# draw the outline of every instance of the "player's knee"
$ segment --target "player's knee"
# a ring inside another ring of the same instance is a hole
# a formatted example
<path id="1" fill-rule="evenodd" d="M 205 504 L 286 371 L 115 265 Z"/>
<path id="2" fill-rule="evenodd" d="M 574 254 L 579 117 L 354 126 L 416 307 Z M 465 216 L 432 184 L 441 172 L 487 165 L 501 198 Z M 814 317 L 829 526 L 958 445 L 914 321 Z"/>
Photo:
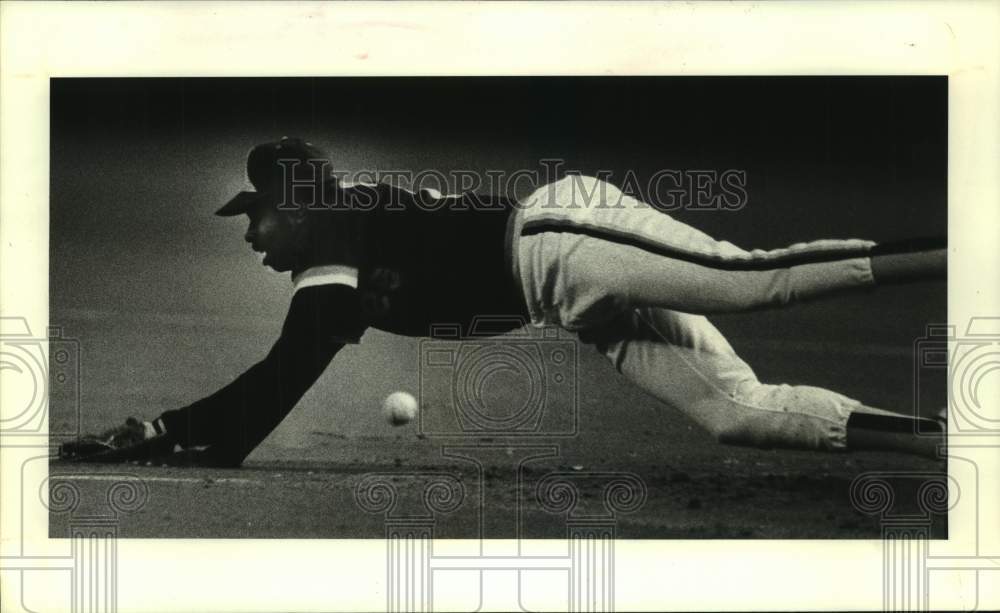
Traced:
<path id="1" fill-rule="evenodd" d="M 708 425 L 710 434 L 721 444 L 762 448 L 772 448 L 776 446 L 795 446 L 794 441 L 786 440 L 790 437 L 796 438 L 795 432 L 798 428 L 788 413 L 737 406 L 727 404 L 722 410 L 713 412 L 715 418 Z"/>
<path id="2" fill-rule="evenodd" d="M 830 423 L 803 415 L 784 412 L 767 411 L 759 414 L 742 414 L 726 420 L 710 429 L 713 436 L 720 443 L 728 445 L 753 447 L 763 449 L 784 448 L 834 451 L 841 448 L 839 430 Z"/>
<path id="3" fill-rule="evenodd" d="M 750 419 L 741 418 L 737 419 L 729 419 L 721 423 L 715 424 L 709 428 L 709 432 L 718 443 L 736 446 L 746 446 L 766 448 L 770 446 L 766 442 L 766 437 L 761 435 L 759 424 Z"/>

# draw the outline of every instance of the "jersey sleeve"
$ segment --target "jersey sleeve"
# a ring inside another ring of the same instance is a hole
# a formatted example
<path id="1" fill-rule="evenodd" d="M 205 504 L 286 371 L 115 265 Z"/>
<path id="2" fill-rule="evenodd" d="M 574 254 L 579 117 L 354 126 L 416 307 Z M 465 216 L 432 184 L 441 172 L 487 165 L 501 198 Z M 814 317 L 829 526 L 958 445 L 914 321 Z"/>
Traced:
<path id="1" fill-rule="evenodd" d="M 319 210 L 310 213 L 308 243 L 301 267 L 292 274 L 293 298 L 285 328 L 294 330 L 301 325 L 308 332 L 319 333 L 343 343 L 358 343 L 365 327 L 362 321 L 359 293 L 359 273 L 363 260 L 363 218 L 357 211 Z"/>
<path id="2" fill-rule="evenodd" d="M 295 292 L 279 338 L 265 357 L 217 392 L 180 409 L 165 412 L 161 417 L 170 436 L 184 447 L 208 445 L 235 464 L 239 463 L 281 422 L 324 371 L 334 356 L 346 343 L 357 342 L 363 332 L 359 316 L 359 299 L 357 289 L 345 284 L 334 283 L 302 287 Z"/>
<path id="3" fill-rule="evenodd" d="M 362 315 L 361 296 L 357 286 L 357 268 L 332 265 L 309 269 L 296 279 L 292 301 L 281 335 L 295 337 L 314 335 L 327 341 L 346 344 L 358 344 L 366 328 Z"/>

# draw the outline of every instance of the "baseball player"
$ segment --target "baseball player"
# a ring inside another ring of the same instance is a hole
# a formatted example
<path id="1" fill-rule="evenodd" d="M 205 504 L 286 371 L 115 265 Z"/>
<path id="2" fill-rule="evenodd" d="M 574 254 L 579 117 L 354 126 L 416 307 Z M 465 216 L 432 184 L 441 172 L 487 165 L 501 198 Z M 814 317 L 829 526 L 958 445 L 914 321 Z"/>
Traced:
<path id="1" fill-rule="evenodd" d="M 521 201 L 473 193 L 447 197 L 428 190 L 411 191 L 385 184 L 348 184 L 331 176 L 326 154 L 303 140 L 285 138 L 253 148 L 247 159 L 247 174 L 256 191 L 239 193 L 216 212 L 223 216 L 247 215 L 246 240 L 276 272 L 290 272 L 294 294 L 279 338 L 265 357 L 216 393 L 147 421 L 130 417 L 124 426 L 62 445 L 61 456 L 72 460 L 109 462 L 158 459 L 180 449 L 201 448 L 203 464 L 236 467 L 282 421 L 345 345 L 359 342 L 367 327 L 410 336 L 426 336 L 435 323 L 468 323 L 479 314 L 511 314 L 537 326 L 556 325 L 571 331 L 606 356 L 620 373 L 671 407 L 686 414 L 720 441 L 728 444 L 837 451 L 862 449 L 900 451 L 936 458 L 945 433 L 943 420 L 905 417 L 817 387 L 763 384 L 705 316 L 783 306 L 832 294 L 903 282 L 946 278 L 945 240 L 884 244 L 863 240 L 819 240 L 773 250 L 747 250 L 712 238 L 601 180 L 573 175 L 543 186 Z"/>

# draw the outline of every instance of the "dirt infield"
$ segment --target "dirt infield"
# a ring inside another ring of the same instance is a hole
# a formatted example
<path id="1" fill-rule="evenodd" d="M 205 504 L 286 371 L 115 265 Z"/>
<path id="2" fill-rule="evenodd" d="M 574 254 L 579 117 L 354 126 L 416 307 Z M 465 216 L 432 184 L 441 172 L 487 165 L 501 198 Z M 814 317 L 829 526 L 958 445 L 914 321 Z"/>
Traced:
<path id="1" fill-rule="evenodd" d="M 51 466 L 51 484 L 70 482 L 81 492 L 80 514 L 90 502 L 100 506 L 116 478 L 141 482 L 147 494 L 140 508 L 121 517 L 122 537 L 384 538 L 387 520 L 432 514 L 438 536 L 459 538 L 564 537 L 568 518 L 590 514 L 612 520 L 617 536 L 631 538 L 873 538 L 880 534 L 879 517 L 862 512 L 851 498 L 851 483 L 862 474 L 913 473 L 922 479 L 898 486 L 895 513 L 920 512 L 918 489 L 923 482 L 943 479 L 942 463 L 894 454 L 837 454 L 738 448 L 720 445 L 688 421 L 624 381 L 593 349 L 580 344 L 578 428 L 574 436 L 551 438 L 482 438 L 442 439 L 420 435 L 417 423 L 394 429 L 382 421 L 377 404 L 392 389 L 417 390 L 419 342 L 371 332 L 363 345 L 345 351 L 297 408 L 239 470 L 140 466 Z M 944 320 L 939 298 L 928 289 L 908 288 L 875 296 L 851 297 L 776 313 L 764 313 L 716 321 L 763 380 L 826 386 L 877 406 L 910 410 L 914 392 L 913 342 L 923 333 L 925 323 Z M 280 322 L 202 322 L 163 317 L 161 321 L 80 316 L 63 318 L 64 335 L 80 339 L 81 389 L 79 400 L 53 396 L 51 424 L 71 423 L 78 413 L 83 431 L 93 431 L 135 413 L 146 417 L 193 400 L 225 383 L 265 348 Z M 65 536 L 71 516 L 52 513 L 50 535 Z M 928 390 L 933 401 L 944 403 L 943 375 Z M 608 488 L 616 474 L 629 481 L 633 493 Z M 934 516 L 934 536 L 946 536 L 946 517 Z M 208 334 L 212 339 L 212 356 L 194 355 Z M 381 508 L 380 495 L 395 496 L 395 508 Z M 624 496 L 610 514 L 604 502 L 615 495 Z M 426 510 L 427 496 L 435 496 L 436 509 Z M 575 496 L 569 509 L 558 496 Z M 571 484 L 560 490 L 555 477 Z"/>
<path id="2" fill-rule="evenodd" d="M 861 474 L 890 470 L 938 473 L 896 488 L 898 500 L 894 513 L 920 514 L 916 489 L 928 480 L 944 483 L 943 465 L 905 457 L 858 454 L 847 456 L 724 448 L 714 452 L 714 461 L 688 456 L 654 462 L 649 453 L 637 453 L 631 462 L 600 461 L 591 454 L 569 452 L 553 461 L 530 461 L 519 466 L 502 462 L 477 465 L 444 459 L 426 464 L 440 452 L 429 442 L 416 440 L 411 442 L 341 441 L 342 447 L 353 447 L 364 463 L 335 464 L 292 460 L 248 463 L 242 470 L 126 465 L 116 466 L 52 465 L 50 485 L 69 481 L 81 491 L 80 513 L 103 506 L 108 488 L 117 481 L 142 482 L 147 495 L 140 510 L 121 516 L 121 537 L 253 538 L 384 538 L 388 519 L 426 516 L 427 486 L 442 476 L 453 478 L 460 492 L 455 507 L 434 514 L 435 533 L 443 538 L 564 538 L 568 515 L 544 504 L 543 481 L 552 474 L 576 484 L 577 514 L 604 515 L 607 475 L 634 475 L 642 484 L 644 502 L 634 511 L 619 512 L 611 519 L 620 538 L 878 538 L 881 530 L 877 515 L 866 514 L 851 502 L 851 482 Z M 373 478 L 390 484 L 397 504 L 391 512 L 365 504 L 364 482 Z M 69 515 L 51 514 L 50 536 L 67 535 Z M 481 448 L 509 458 L 524 451 L 493 442 Z M 946 515 L 931 515 L 934 538 L 947 537 Z M 626 441 L 606 440 L 603 450 L 609 453 Z"/>

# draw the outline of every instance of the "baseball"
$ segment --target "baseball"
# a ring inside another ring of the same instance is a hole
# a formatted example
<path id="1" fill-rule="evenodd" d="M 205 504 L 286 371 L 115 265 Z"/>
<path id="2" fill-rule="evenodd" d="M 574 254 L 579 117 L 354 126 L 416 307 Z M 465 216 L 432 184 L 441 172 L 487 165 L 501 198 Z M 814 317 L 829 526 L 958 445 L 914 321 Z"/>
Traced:
<path id="1" fill-rule="evenodd" d="M 413 420 L 417 413 L 418 407 L 417 401 L 414 396 L 409 393 L 402 391 L 398 391 L 387 396 L 383 403 L 383 414 L 387 422 L 394 426 L 399 426 L 404 425 Z"/>

